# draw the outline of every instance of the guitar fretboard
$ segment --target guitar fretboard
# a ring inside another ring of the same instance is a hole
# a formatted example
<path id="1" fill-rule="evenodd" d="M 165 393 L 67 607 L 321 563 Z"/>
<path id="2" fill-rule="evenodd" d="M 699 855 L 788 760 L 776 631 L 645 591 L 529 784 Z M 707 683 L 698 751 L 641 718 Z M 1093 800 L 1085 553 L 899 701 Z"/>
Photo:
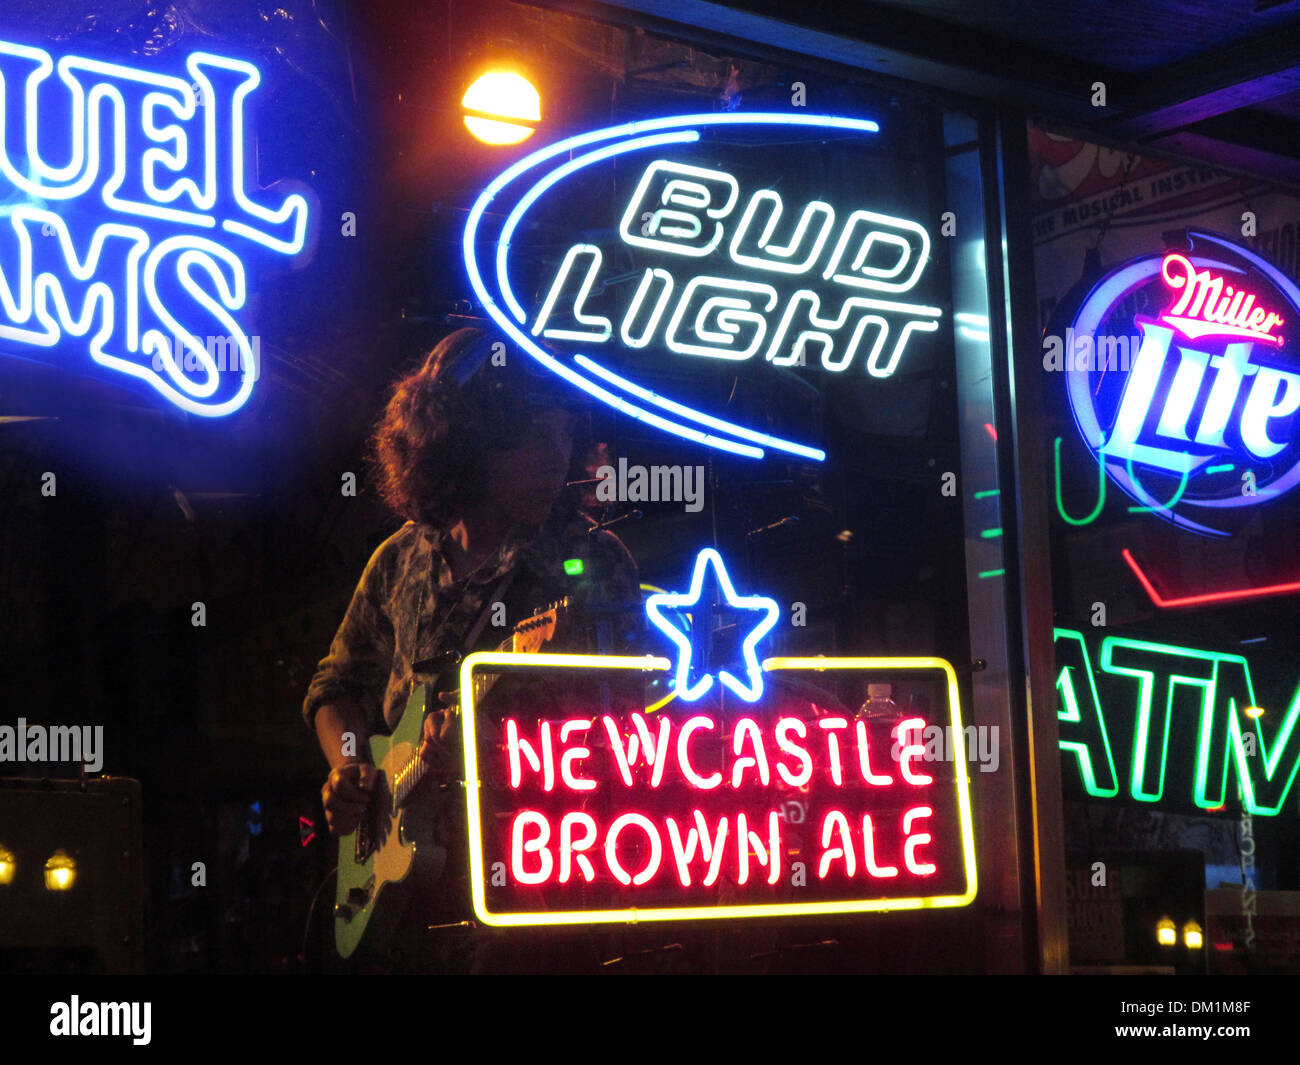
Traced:
<path id="1" fill-rule="evenodd" d="M 511 636 L 498 647 L 499 652 L 534 653 L 552 639 L 560 617 L 570 604 L 567 599 L 517 625 Z M 418 746 L 410 759 L 393 775 L 390 786 L 391 804 L 390 814 L 396 814 L 427 774 L 429 763 L 421 759 Z M 480 673 L 473 679 L 473 693 L 475 706 L 486 696 L 502 674 Z M 447 707 L 453 713 L 460 713 L 459 705 Z"/>

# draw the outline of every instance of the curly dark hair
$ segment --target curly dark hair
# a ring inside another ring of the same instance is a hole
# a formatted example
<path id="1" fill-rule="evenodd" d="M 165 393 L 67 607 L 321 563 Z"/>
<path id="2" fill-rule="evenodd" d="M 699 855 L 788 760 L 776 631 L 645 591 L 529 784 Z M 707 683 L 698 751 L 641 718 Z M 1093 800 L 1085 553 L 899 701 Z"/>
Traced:
<path id="1" fill-rule="evenodd" d="M 402 518 L 441 527 L 455 520 L 463 509 L 485 497 L 485 458 L 490 452 L 511 449 L 519 444 L 537 408 L 574 406 L 572 394 L 548 380 L 550 374 L 536 375 L 526 371 L 527 356 L 509 355 L 498 365 L 492 354 L 507 351 L 501 339 L 478 328 L 460 328 L 439 342 L 416 370 L 397 380 L 371 440 L 371 463 L 380 496 Z"/>

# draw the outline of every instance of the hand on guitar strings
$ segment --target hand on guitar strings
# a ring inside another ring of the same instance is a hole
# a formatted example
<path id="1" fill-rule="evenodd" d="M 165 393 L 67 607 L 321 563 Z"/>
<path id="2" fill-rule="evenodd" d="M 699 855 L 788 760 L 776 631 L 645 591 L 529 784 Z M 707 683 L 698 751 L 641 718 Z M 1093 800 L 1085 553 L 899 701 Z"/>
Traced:
<path id="1" fill-rule="evenodd" d="M 344 836 L 356 830 L 368 806 L 377 777 L 375 766 L 367 762 L 352 762 L 339 766 L 331 771 L 322 790 L 322 801 L 329 830 L 335 837 Z"/>
<path id="2" fill-rule="evenodd" d="M 458 735 L 454 720 L 459 712 L 459 691 L 438 692 L 436 699 L 443 705 L 429 712 L 423 723 L 423 736 L 419 751 L 420 758 L 432 768 L 434 778 L 440 783 L 448 783 L 456 779 L 461 765 L 457 741 Z"/>

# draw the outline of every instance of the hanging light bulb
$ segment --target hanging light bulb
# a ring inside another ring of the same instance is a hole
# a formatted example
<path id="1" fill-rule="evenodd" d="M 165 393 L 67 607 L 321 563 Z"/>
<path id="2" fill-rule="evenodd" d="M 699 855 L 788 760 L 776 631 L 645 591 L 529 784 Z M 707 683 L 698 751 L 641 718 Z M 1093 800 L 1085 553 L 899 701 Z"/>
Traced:
<path id="1" fill-rule="evenodd" d="M 1203 935 L 1202 930 L 1198 923 L 1193 920 L 1189 920 L 1184 924 L 1183 929 L 1184 944 L 1190 950 L 1200 950 L 1203 946 Z"/>
<path id="2" fill-rule="evenodd" d="M 7 885 L 13 881 L 16 871 L 16 862 L 13 854 L 6 848 L 0 844 L 0 885 Z"/>

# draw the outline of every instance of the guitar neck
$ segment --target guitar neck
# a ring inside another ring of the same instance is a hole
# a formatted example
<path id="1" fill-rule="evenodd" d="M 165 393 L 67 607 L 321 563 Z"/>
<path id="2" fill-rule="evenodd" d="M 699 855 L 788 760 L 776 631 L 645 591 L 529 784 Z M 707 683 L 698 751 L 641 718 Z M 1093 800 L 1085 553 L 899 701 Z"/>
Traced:
<path id="1" fill-rule="evenodd" d="M 394 775 L 391 785 L 392 808 L 394 812 L 405 804 L 406 800 L 427 774 L 429 766 L 420 756 L 418 745 L 415 753 Z"/>
<path id="2" fill-rule="evenodd" d="M 507 639 L 498 646 L 497 651 L 503 653 L 535 653 L 554 638 L 559 619 L 568 606 L 567 599 L 539 613 L 519 624 Z M 419 745 L 408 762 L 394 775 L 391 790 L 394 811 L 402 806 L 427 773 L 429 766 L 419 755 Z M 481 673 L 473 678 L 473 699 L 476 706 L 487 695 L 500 677 L 499 673 Z M 460 703 L 448 709 L 459 712 Z"/>

